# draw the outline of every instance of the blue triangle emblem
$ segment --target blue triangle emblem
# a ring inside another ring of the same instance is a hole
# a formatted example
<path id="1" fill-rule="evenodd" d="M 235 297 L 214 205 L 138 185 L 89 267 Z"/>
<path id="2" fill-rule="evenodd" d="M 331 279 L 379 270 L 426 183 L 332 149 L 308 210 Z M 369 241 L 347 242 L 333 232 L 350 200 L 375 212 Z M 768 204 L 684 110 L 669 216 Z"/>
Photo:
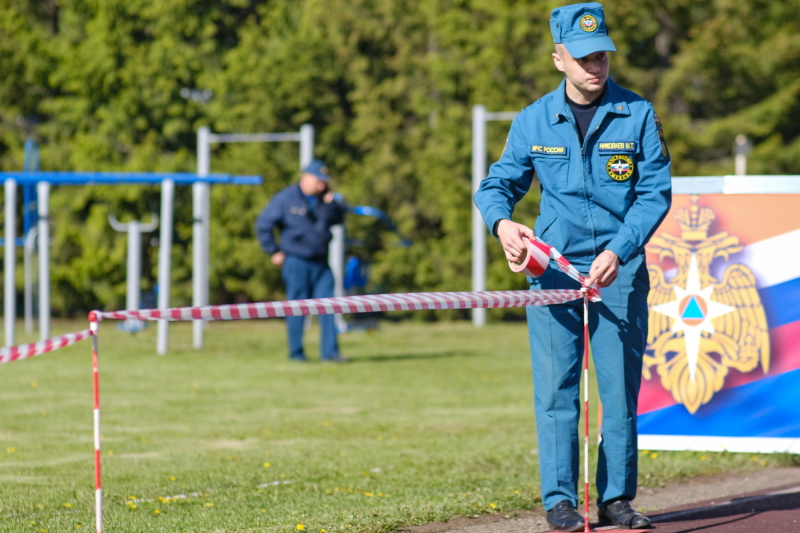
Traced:
<path id="1" fill-rule="evenodd" d="M 697 301 L 695 296 L 692 296 L 682 314 L 682 319 L 703 319 L 705 318 L 702 310 L 700 306 Z"/>

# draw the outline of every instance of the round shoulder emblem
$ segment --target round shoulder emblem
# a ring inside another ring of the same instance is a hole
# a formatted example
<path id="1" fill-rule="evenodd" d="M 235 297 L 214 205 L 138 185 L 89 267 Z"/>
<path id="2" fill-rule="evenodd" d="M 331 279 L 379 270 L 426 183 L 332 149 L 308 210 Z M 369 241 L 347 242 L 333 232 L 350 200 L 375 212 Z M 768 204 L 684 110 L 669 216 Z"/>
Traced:
<path id="1" fill-rule="evenodd" d="M 597 29 L 598 25 L 597 20 L 594 16 L 587 14 L 582 17 L 580 21 L 580 26 L 584 31 L 589 32 L 593 32 Z"/>
<path id="2" fill-rule="evenodd" d="M 616 181 L 626 181 L 632 176 L 634 169 L 633 159 L 626 155 L 614 155 L 609 160 L 607 164 L 607 172 L 610 177 Z"/>

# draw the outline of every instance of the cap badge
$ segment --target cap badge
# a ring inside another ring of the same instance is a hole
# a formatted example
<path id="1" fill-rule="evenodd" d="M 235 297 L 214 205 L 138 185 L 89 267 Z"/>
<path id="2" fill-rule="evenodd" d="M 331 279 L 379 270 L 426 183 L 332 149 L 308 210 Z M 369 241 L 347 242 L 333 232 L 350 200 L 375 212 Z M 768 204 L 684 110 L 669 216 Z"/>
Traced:
<path id="1" fill-rule="evenodd" d="M 596 18 L 594 16 L 587 14 L 582 17 L 580 21 L 580 26 L 583 31 L 590 33 L 596 31 L 598 27 L 598 23 Z"/>

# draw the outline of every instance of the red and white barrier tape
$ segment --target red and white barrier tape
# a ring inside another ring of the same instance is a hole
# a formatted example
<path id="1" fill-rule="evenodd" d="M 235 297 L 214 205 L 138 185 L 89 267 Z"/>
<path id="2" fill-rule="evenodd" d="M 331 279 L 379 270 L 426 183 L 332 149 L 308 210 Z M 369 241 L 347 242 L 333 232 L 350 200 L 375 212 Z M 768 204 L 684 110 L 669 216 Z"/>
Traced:
<path id="1" fill-rule="evenodd" d="M 88 329 L 79 332 L 67 334 L 35 343 L 4 348 L 0 348 L 0 364 L 6 363 L 39 355 L 72 345 L 93 335 L 92 330 Z"/>
<path id="2" fill-rule="evenodd" d="M 540 277 L 548 267 L 550 258 L 552 258 L 561 271 L 584 286 L 587 278 L 581 275 L 579 271 L 559 252 L 554 248 L 537 237 L 527 240 L 527 252 L 520 263 L 515 263 L 509 262 L 509 266 L 512 271 L 534 277 Z"/>
<path id="3" fill-rule="evenodd" d="M 356 313 L 387 311 L 524 307 L 565 303 L 582 298 L 583 292 L 579 289 L 532 290 L 505 291 L 405 293 L 351 296 L 285 301 L 222 305 L 215 306 L 115 311 L 107 312 L 97 311 L 93 312 L 96 320 L 108 319 L 119 320 L 137 319 L 142 320 L 161 320 L 176 321 L 205 320 L 209 321 L 272 318 L 295 316 Z M 590 289 L 590 300 L 600 301 L 599 292 Z"/>

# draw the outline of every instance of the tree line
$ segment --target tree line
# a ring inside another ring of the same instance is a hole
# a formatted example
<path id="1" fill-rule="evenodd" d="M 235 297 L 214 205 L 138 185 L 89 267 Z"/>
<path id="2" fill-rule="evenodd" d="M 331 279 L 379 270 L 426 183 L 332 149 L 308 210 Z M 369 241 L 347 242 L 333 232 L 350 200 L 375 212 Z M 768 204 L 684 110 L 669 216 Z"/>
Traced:
<path id="1" fill-rule="evenodd" d="M 370 263 L 370 292 L 469 290 L 471 285 L 471 112 L 476 103 L 495 111 L 519 110 L 555 88 L 562 78 L 552 65 L 548 14 L 559 2 L 532 0 L 4 0 L 0 12 L 0 170 L 22 170 L 26 138 L 39 142 L 41 170 L 196 172 L 196 130 L 206 125 L 216 132 L 292 132 L 308 122 L 316 128 L 316 156 L 326 160 L 339 190 L 351 205 L 371 205 L 386 211 L 413 244 L 405 249 L 394 234 L 373 219 L 350 216 L 346 229 L 355 242 L 348 251 Z M 628 0 L 605 3 L 607 22 L 618 51 L 611 56 L 611 78 L 654 102 L 665 130 L 676 176 L 733 174 L 733 138 L 742 133 L 753 143 L 747 166 L 750 174 L 800 174 L 800 37 L 797 0 Z M 159 209 L 159 187 L 136 186 L 58 186 L 51 193 L 52 299 L 55 313 L 67 317 L 95 308 L 124 308 L 126 242 L 107 222 L 109 212 L 121 220 L 146 220 Z M 299 154 L 295 144 L 214 144 L 211 172 L 263 175 L 262 187 L 213 186 L 211 200 L 211 302 L 218 303 L 282 299 L 280 275 L 256 244 L 253 226 L 256 215 L 274 193 L 297 179 Z M 176 188 L 171 302 L 178 306 L 191 304 L 191 188 Z M 524 287 L 525 281 L 507 270 L 500 247 L 489 238 L 488 287 L 498 290 Z M 143 289 L 153 290 L 157 275 L 157 248 L 145 239 Z M 489 160 L 496 160 L 502 150 L 508 123 L 488 124 Z M 532 225 L 539 209 L 535 190 L 519 206 L 515 218 Z"/>

